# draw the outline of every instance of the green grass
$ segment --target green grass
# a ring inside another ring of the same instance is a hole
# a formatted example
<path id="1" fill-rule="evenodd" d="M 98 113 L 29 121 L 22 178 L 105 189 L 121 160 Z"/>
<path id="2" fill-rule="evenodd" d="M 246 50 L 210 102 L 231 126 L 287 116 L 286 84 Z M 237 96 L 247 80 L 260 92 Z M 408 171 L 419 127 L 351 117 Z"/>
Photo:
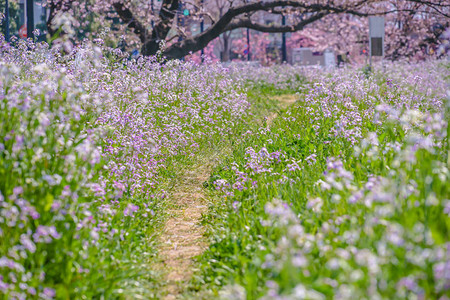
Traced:
<path id="1" fill-rule="evenodd" d="M 427 122 L 438 124 L 449 117 L 449 112 L 429 105 L 430 96 L 415 97 L 424 115 L 415 122 L 408 119 L 408 111 L 401 108 L 397 111 L 406 120 L 400 122 L 383 113 L 374 113 L 373 109 L 382 102 L 387 102 L 396 107 L 410 97 L 418 96 L 416 90 L 407 84 L 395 90 L 386 86 L 386 78 L 378 73 L 374 78 L 362 79 L 358 82 L 367 93 L 367 99 L 362 99 L 349 87 L 344 92 L 349 101 L 341 101 L 342 97 L 333 93 L 337 85 L 347 83 L 329 77 L 323 92 L 299 95 L 299 101 L 276 118 L 268 131 L 253 127 L 254 133 L 234 145 L 233 151 L 213 173 L 209 182 L 215 202 L 204 219 L 204 224 L 209 227 L 210 247 L 199 259 L 201 269 L 192 284 L 192 290 L 210 289 L 213 294 L 227 298 L 257 299 L 264 296 L 269 299 L 275 295 L 313 299 L 338 297 L 366 298 L 371 295 L 389 299 L 404 299 L 420 294 L 430 298 L 446 295 L 444 281 L 437 272 L 446 262 L 438 257 L 446 248 L 450 231 L 450 220 L 443 210 L 450 197 L 448 127 L 445 134 L 427 128 Z M 355 142 L 343 136 L 330 134 L 338 122 L 356 111 L 362 116 L 358 126 L 348 126 L 345 130 L 360 129 L 362 138 L 357 137 Z M 268 153 L 281 152 L 282 159 L 260 159 L 269 171 L 256 171 L 247 165 L 252 162 L 249 146 L 257 153 L 265 147 Z M 412 138 L 428 136 L 438 144 L 417 150 Z M 229 187 L 216 192 L 214 182 L 220 179 L 230 183 L 242 183 L 243 190 Z M 258 101 L 261 95 L 277 95 L 276 91 L 259 90 L 248 92 L 249 97 Z M 334 113 L 328 116 L 322 105 L 326 99 L 332 98 Z M 293 162 L 298 163 L 299 169 L 286 171 Z M 332 186 L 326 188 L 321 187 L 321 180 Z M 330 167 L 333 160 L 343 164 Z M 335 179 L 326 179 L 331 174 L 336 174 Z M 314 118 L 308 111 L 315 111 Z"/>

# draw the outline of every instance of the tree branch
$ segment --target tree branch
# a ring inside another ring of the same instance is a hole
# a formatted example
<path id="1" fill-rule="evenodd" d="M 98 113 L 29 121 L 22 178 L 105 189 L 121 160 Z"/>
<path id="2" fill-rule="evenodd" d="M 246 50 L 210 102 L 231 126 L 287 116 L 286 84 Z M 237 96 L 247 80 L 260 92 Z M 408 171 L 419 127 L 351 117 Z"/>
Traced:
<path id="1" fill-rule="evenodd" d="M 314 17 L 301 21 L 298 26 L 302 27 L 317 20 L 330 13 L 349 13 L 360 16 L 366 16 L 367 14 L 346 8 L 340 7 L 332 7 L 328 5 L 316 4 L 307 4 L 291 0 L 276 0 L 278 1 L 264 2 L 255 2 L 243 4 L 238 6 L 229 8 L 227 12 L 214 24 L 201 34 L 195 36 L 174 44 L 164 51 L 164 54 L 168 59 L 179 58 L 184 56 L 191 52 L 195 52 L 205 47 L 211 41 L 227 30 L 224 29 L 230 25 L 230 31 L 233 26 L 237 26 L 237 24 L 231 25 L 230 24 L 234 18 L 240 15 L 261 11 L 269 11 L 276 8 L 289 6 L 295 8 L 300 8 L 310 12 L 318 12 Z M 259 25 L 250 23 L 248 25 L 256 28 Z M 269 30 L 273 30 L 275 29 L 270 29 L 266 27 L 259 27 L 262 29 Z M 281 29 L 284 30 L 288 30 L 288 27 Z M 270 31 L 273 32 L 281 32 L 279 31 Z M 247 26 L 239 26 L 243 28 Z"/>
<path id="2" fill-rule="evenodd" d="M 440 3 L 436 3 L 429 1 L 413 0 L 409 0 L 409 1 L 424 5 L 428 7 L 438 13 L 448 18 L 450 18 L 450 5 L 448 4 L 441 4 L 441 1 L 438 2 Z M 438 9 L 438 7 L 444 9 L 445 11 Z"/>
<path id="3" fill-rule="evenodd" d="M 403 11 L 418 12 L 414 10 L 398 10 L 380 11 L 369 13 L 362 9 L 366 6 L 377 1 L 360 0 L 350 5 L 340 5 L 334 6 L 332 1 L 321 3 L 309 3 L 309 1 L 287 0 L 275 0 L 271 1 L 265 1 L 245 2 L 235 6 L 231 3 L 226 12 L 204 32 L 193 37 L 187 38 L 168 47 L 163 53 L 168 59 L 179 58 L 183 57 L 191 52 L 195 52 L 204 48 L 211 41 L 216 38 L 221 34 L 237 28 L 249 28 L 264 32 L 293 32 L 303 29 L 303 27 L 320 19 L 327 15 L 345 13 L 361 17 L 365 17 L 373 15 L 383 15 L 395 12 Z M 135 20 L 130 12 L 124 11 L 122 19 L 128 21 L 129 27 L 134 27 L 141 35 L 144 31 L 142 53 L 144 55 L 154 55 L 158 50 L 160 41 L 165 40 L 170 30 L 178 8 L 178 0 L 164 0 L 159 15 L 160 19 L 155 26 L 150 39 L 143 29 L 139 29 L 140 23 Z M 253 22 L 249 16 L 259 11 L 264 11 L 272 13 L 278 9 L 292 11 L 297 11 L 310 15 L 307 19 L 302 20 L 293 25 L 282 26 L 278 25 L 266 25 Z M 408 0 L 414 3 L 421 3 L 426 6 L 437 4 L 430 0 Z M 438 7 L 446 8 L 449 6 L 437 1 Z M 245 18 L 238 17 L 245 15 Z"/>
<path id="4" fill-rule="evenodd" d="M 142 43 L 144 43 L 148 34 L 147 31 L 143 25 L 136 19 L 132 13 L 123 3 L 119 2 L 114 2 L 113 6 L 115 10 L 124 23 L 130 28 L 134 29 L 134 33 L 138 35 Z"/>
<path id="5" fill-rule="evenodd" d="M 144 42 L 141 51 L 143 55 L 154 55 L 159 49 L 159 43 L 164 40 L 165 40 L 171 28 L 171 24 L 176 15 L 177 10 L 179 6 L 179 0 L 163 0 L 163 1 L 159 15 L 159 21 L 155 25 L 153 29 L 151 37 Z"/>
<path id="6" fill-rule="evenodd" d="M 224 32 L 232 30 L 239 28 L 247 28 L 256 30 L 261 32 L 274 33 L 282 33 L 293 32 L 301 30 L 307 25 L 322 18 L 328 14 L 326 13 L 319 13 L 292 25 L 278 25 L 274 24 L 268 25 L 263 24 L 254 22 L 250 19 L 240 19 L 232 21 L 229 25 L 225 27 Z"/>
<path id="7" fill-rule="evenodd" d="M 286 32 L 295 31 L 289 26 L 274 26 L 272 27 L 254 23 L 244 19 L 232 24 L 230 24 L 236 16 L 257 11 L 267 11 L 278 6 L 295 5 L 304 8 L 308 8 L 308 6 L 295 1 L 275 1 L 271 2 L 259 2 L 242 5 L 234 8 L 230 8 L 217 22 L 203 33 L 174 44 L 164 51 L 164 55 L 169 59 L 182 57 L 191 52 L 195 52 L 205 47 L 211 41 L 224 32 L 240 27 L 259 28 L 265 30 L 272 30 L 270 32 Z M 330 13 L 324 10 L 315 15 L 298 23 L 296 27 L 302 28 L 306 25 L 315 21 Z M 314 3 L 312 6 L 317 7 Z M 275 31 L 279 29 L 283 31 Z"/>

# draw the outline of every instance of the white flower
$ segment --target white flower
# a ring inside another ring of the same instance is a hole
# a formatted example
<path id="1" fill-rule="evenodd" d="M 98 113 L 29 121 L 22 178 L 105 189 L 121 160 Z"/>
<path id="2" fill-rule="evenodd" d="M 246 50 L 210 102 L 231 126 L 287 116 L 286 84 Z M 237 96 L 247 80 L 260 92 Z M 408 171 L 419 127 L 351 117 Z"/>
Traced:
<path id="1" fill-rule="evenodd" d="M 316 213 L 320 213 L 321 212 L 321 208 L 323 204 L 323 200 L 319 197 L 315 198 L 308 201 L 307 206 L 308 209 L 312 209 L 312 211 Z"/>

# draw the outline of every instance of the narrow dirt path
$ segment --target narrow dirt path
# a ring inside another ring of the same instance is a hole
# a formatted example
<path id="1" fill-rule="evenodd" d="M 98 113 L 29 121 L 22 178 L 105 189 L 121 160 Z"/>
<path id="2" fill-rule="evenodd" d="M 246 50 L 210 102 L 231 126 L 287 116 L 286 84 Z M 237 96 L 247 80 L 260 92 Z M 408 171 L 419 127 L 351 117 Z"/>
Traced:
<path id="1" fill-rule="evenodd" d="M 212 170 L 217 163 L 219 158 L 225 152 L 218 152 L 209 157 L 200 164 L 193 166 L 182 175 L 175 186 L 170 199 L 173 208 L 168 211 L 170 217 L 166 223 L 160 238 L 161 243 L 160 254 L 161 261 L 158 267 L 165 275 L 166 284 L 161 292 L 162 298 L 166 300 L 181 299 L 188 282 L 191 278 L 196 269 L 193 263 L 193 258 L 201 254 L 208 246 L 204 234 L 205 230 L 200 223 L 203 214 L 207 212 L 207 200 L 204 190 L 203 184 L 209 177 Z M 280 108 L 284 109 L 295 102 L 298 97 L 295 95 L 282 95 L 274 97 L 280 104 Z M 267 121 L 269 125 L 278 114 L 277 112 L 269 116 Z"/>
<path id="2" fill-rule="evenodd" d="M 298 99 L 298 95 L 294 94 L 282 94 L 284 95 L 274 96 L 272 97 L 273 99 L 278 101 L 281 109 L 285 109 L 289 106 L 293 104 Z M 278 116 L 279 113 L 275 112 L 276 113 L 273 113 L 267 117 L 267 124 L 270 125 L 274 119 Z"/>
<path id="3" fill-rule="evenodd" d="M 161 262 L 159 267 L 165 274 L 166 285 L 162 294 L 164 299 L 180 299 L 186 285 L 195 270 L 192 258 L 200 254 L 207 248 L 207 243 L 204 237 L 204 229 L 200 224 L 202 214 L 207 211 L 207 201 L 204 192 L 203 182 L 207 180 L 217 159 L 212 157 L 202 164 L 194 166 L 183 174 L 176 185 L 170 200 L 175 207 L 168 212 L 170 216 L 161 235 L 161 247 L 160 252 Z"/>

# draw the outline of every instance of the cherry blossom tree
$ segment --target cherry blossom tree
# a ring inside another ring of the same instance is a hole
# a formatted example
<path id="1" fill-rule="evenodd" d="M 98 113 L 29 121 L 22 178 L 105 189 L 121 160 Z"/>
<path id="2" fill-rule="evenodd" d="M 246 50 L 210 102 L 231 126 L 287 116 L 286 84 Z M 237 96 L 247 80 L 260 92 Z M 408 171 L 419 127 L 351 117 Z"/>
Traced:
<path id="1" fill-rule="evenodd" d="M 443 53 L 437 49 L 444 46 L 448 48 L 448 39 L 443 34 L 446 28 L 449 28 L 449 18 L 442 14 L 423 13 L 418 3 L 399 1 L 392 4 L 396 11 L 385 15 L 386 36 L 385 41 L 385 54 L 387 59 L 396 60 L 404 57 L 421 59 L 425 53 L 429 55 L 433 54 L 438 56 Z M 299 47 L 310 47 L 321 52 L 327 48 L 332 48 L 337 54 L 344 55 L 348 53 L 355 60 L 361 62 L 368 57 L 368 18 L 347 14 L 345 15 L 330 15 L 292 35 L 288 42 L 288 46 L 292 48 Z"/>
<path id="2" fill-rule="evenodd" d="M 407 54 L 407 49 L 431 38 L 423 28 L 438 22 L 445 29 L 448 25 L 450 5 L 444 0 L 320 0 L 313 1 L 301 0 L 271 0 L 261 1 L 239 0 L 189 0 L 185 1 L 173 0 L 152 1 L 134 0 L 116 0 L 96 1 L 80 0 L 76 1 L 60 0 L 49 0 L 50 13 L 49 24 L 53 24 L 58 15 L 65 12 L 76 11 L 80 24 L 84 25 L 93 14 L 107 24 L 119 19 L 117 27 L 124 32 L 137 38 L 143 55 L 154 55 L 160 48 L 162 41 L 166 44 L 162 54 L 169 59 L 180 58 L 203 49 L 213 40 L 236 29 L 249 28 L 256 31 L 268 33 L 297 32 L 303 30 L 308 39 L 315 39 L 318 44 L 336 47 L 339 52 L 351 44 L 357 44 L 367 30 L 366 17 L 372 15 L 384 15 L 394 25 L 386 30 L 389 37 L 387 53 L 393 58 Z M 286 15 L 290 21 L 286 25 L 264 23 L 264 18 L 272 15 Z M 207 26 L 203 32 L 192 33 L 188 28 L 194 22 L 199 23 L 202 19 Z M 400 49 L 395 43 L 389 44 L 389 41 L 400 41 Z M 188 16 L 183 16 L 182 10 L 188 10 Z M 217 6 L 223 9 L 217 14 Z M 327 32 L 331 32 L 332 40 Z"/>

